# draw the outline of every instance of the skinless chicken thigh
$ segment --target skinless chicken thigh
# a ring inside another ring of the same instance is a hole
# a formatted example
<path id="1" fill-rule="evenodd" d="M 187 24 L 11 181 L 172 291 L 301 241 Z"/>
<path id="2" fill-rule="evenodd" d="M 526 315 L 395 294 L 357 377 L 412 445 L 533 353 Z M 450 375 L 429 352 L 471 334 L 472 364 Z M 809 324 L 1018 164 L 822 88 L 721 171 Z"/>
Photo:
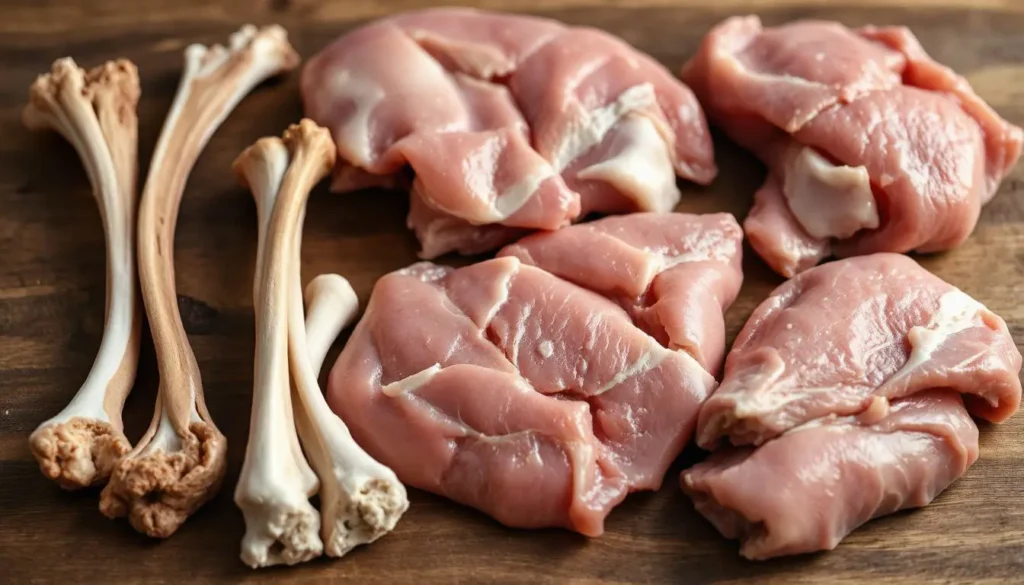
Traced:
<path id="1" fill-rule="evenodd" d="M 421 242 L 421 257 L 432 258 L 451 251 L 468 254 L 492 250 L 527 231 L 559 229 L 591 212 L 670 211 L 679 200 L 676 176 L 707 185 L 717 173 L 705 118 L 693 94 L 661 65 L 615 37 L 596 29 L 569 27 L 549 19 L 457 8 L 442 8 L 411 12 L 374 22 L 343 36 L 310 60 L 303 71 L 301 87 L 306 115 L 332 130 L 339 156 L 333 189 L 346 190 L 374 184 L 393 184 L 407 165 L 414 173 L 408 222 Z"/>
<path id="2" fill-rule="evenodd" d="M 692 435 L 697 409 L 716 385 L 711 373 L 724 352 L 724 327 L 720 314 L 737 295 L 740 284 L 741 230 L 729 215 L 637 214 L 606 219 L 533 236 L 502 251 L 497 258 L 456 270 L 423 262 L 379 279 L 364 315 L 330 374 L 327 394 L 330 405 L 348 423 L 354 437 L 374 457 L 394 469 L 401 481 L 477 508 L 512 527 L 565 527 L 593 537 L 602 533 L 606 515 L 632 491 L 658 489 L 668 466 Z M 575 243 L 587 242 L 593 262 L 580 261 Z"/>
<path id="3" fill-rule="evenodd" d="M 852 30 L 837 23 L 807 20 L 764 29 L 756 16 L 729 18 L 707 34 L 696 56 L 684 67 L 681 75 L 699 97 L 710 119 L 741 145 L 753 151 L 770 171 L 743 226 L 756 252 L 778 273 L 791 277 L 833 254 L 844 257 L 882 252 L 936 252 L 959 245 L 973 232 L 982 205 L 988 202 L 1019 157 L 1024 139 L 1024 131 L 1004 120 L 976 95 L 965 79 L 931 59 L 908 29 L 901 27 L 868 27 Z"/>
<path id="4" fill-rule="evenodd" d="M 752 314 L 727 357 L 723 382 L 700 410 L 697 428 L 698 445 L 718 449 L 709 459 L 682 473 L 682 485 L 700 511 L 727 537 L 741 539 L 741 553 L 752 560 L 833 548 L 848 534 L 866 521 L 904 508 L 924 506 L 961 475 L 978 458 L 978 430 L 971 416 L 1002 423 L 1019 408 L 1021 356 L 1003 320 L 972 298 L 900 254 L 877 254 L 837 261 L 805 271 L 776 289 Z"/>

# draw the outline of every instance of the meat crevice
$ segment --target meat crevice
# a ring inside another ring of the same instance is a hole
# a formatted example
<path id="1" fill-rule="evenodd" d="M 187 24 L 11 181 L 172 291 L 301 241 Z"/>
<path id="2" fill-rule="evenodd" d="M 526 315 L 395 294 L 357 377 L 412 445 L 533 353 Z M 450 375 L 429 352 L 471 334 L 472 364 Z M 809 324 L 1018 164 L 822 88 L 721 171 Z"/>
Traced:
<path id="1" fill-rule="evenodd" d="M 595 29 L 567 26 L 549 19 L 456 8 L 443 8 L 411 12 L 377 21 L 349 33 L 310 60 L 302 75 L 302 92 L 306 115 L 332 129 L 340 157 L 333 188 L 344 191 L 367 183 L 364 175 L 387 176 L 400 173 L 407 164 L 416 174 L 408 223 L 421 242 L 421 257 L 429 259 L 451 251 L 467 254 L 493 250 L 527 231 L 559 229 L 593 212 L 670 211 L 680 199 L 676 175 L 705 185 L 717 174 L 705 118 L 693 94 L 661 65 L 619 39 Z"/>
<path id="2" fill-rule="evenodd" d="M 764 29 L 756 16 L 729 18 L 708 33 L 698 54 L 683 68 L 683 77 L 701 99 L 710 119 L 741 145 L 753 151 L 770 170 L 744 226 L 756 251 L 774 269 L 787 277 L 813 266 L 830 254 L 845 257 L 882 252 L 939 252 L 961 244 L 973 231 L 982 206 L 994 196 L 999 184 L 1020 157 L 1024 131 L 1000 118 L 971 88 L 965 79 L 931 59 L 908 29 L 900 27 L 849 29 L 837 23 L 807 20 Z M 808 151 L 826 155 L 822 160 L 810 161 Z"/>
<path id="3" fill-rule="evenodd" d="M 423 262 L 379 279 L 365 314 L 331 372 L 327 400 L 370 454 L 395 470 L 401 481 L 480 509 L 505 524 L 518 527 L 563 526 L 591 536 L 602 533 L 604 518 L 630 491 L 658 489 L 668 466 L 692 435 L 698 408 L 716 386 L 712 375 L 725 351 L 722 312 L 735 298 L 741 282 L 740 257 L 742 234 L 734 218 L 725 214 L 702 216 L 651 213 L 609 218 L 529 237 L 500 252 L 497 258 L 454 270 Z M 633 313 L 657 311 L 670 347 L 644 332 Z M 584 270 L 592 262 L 599 270 Z"/>
<path id="4" fill-rule="evenodd" d="M 978 429 L 971 415 L 999 423 L 1020 408 L 1022 359 L 1004 322 L 980 303 L 900 254 L 877 254 L 841 260 L 806 270 L 779 287 L 755 310 L 734 343 L 721 385 L 702 406 L 697 425 L 697 443 L 715 453 L 682 474 L 682 489 L 693 497 L 697 509 L 727 537 L 741 539 L 741 554 L 753 560 L 834 548 L 852 530 L 873 518 L 928 503 L 965 472 L 978 457 Z"/>

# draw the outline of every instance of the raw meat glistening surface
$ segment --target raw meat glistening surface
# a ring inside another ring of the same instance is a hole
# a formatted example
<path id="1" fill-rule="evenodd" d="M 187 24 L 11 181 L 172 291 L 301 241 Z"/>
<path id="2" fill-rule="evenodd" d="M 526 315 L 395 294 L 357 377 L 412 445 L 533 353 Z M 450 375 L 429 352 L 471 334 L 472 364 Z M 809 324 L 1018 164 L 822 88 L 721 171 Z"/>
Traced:
<path id="1" fill-rule="evenodd" d="M 693 94 L 657 62 L 609 34 L 589 28 L 568 27 L 553 20 L 456 8 L 442 8 L 411 12 L 371 23 L 343 36 L 308 62 L 303 71 L 301 87 L 306 115 L 332 130 L 340 157 L 332 189 L 346 190 L 370 184 L 388 183 L 408 165 L 416 174 L 411 186 L 412 208 L 407 222 L 422 243 L 421 257 L 431 258 L 453 250 L 467 254 L 492 250 L 527 230 L 558 229 L 591 212 L 670 211 L 680 199 L 675 175 L 706 185 L 716 174 L 711 143 L 703 113 Z"/>
<path id="2" fill-rule="evenodd" d="M 741 230 L 729 215 L 639 214 L 602 220 L 534 236 L 503 251 L 501 257 L 456 270 L 423 262 L 379 279 L 365 313 L 329 376 L 328 401 L 368 452 L 394 469 L 402 481 L 482 510 L 506 525 L 517 527 L 563 526 L 587 535 L 601 535 L 605 517 L 630 491 L 659 488 L 666 469 L 692 434 L 699 406 L 714 388 L 715 380 L 702 363 L 715 370 L 722 355 L 724 331 L 705 331 L 721 325 L 721 312 L 734 300 L 740 286 Z M 568 244 L 588 241 L 587 253 L 595 258 L 590 290 L 539 268 L 544 267 L 572 278 L 580 250 Z M 643 321 L 644 330 L 635 325 L 630 315 L 658 314 Z"/>
<path id="3" fill-rule="evenodd" d="M 902 509 L 926 506 L 951 483 L 963 475 L 978 457 L 978 430 L 963 404 L 962 397 L 953 390 L 931 390 L 893 401 L 886 416 L 876 422 L 865 422 L 853 416 L 807 424 L 758 447 L 724 448 L 682 474 L 683 490 L 693 498 L 695 506 L 725 537 L 741 540 L 741 555 L 754 560 L 835 548 L 844 537 L 867 521 Z"/>
<path id="4" fill-rule="evenodd" d="M 615 300 L 629 312 L 637 325 L 667 347 L 687 352 L 715 376 L 725 354 L 725 328 L 723 313 L 734 301 L 741 284 L 741 251 L 738 246 L 743 234 L 732 215 L 726 213 L 702 215 L 646 213 L 615 217 L 576 226 L 572 229 L 529 236 L 502 249 L 498 256 L 515 256 L 525 263 L 537 266 L 552 274 Z M 719 264 L 729 265 L 731 270 L 720 270 Z"/>
<path id="5" fill-rule="evenodd" d="M 1001 118 L 975 94 L 965 79 L 930 58 L 910 31 L 903 27 L 848 29 L 835 22 L 801 21 L 763 30 L 758 17 L 730 17 L 707 35 L 697 56 L 683 69 L 683 77 L 701 99 L 709 117 L 733 139 L 754 152 L 769 168 L 769 175 L 744 226 L 755 250 L 778 272 L 790 277 L 833 253 L 842 257 L 880 252 L 930 252 L 948 249 L 963 242 L 973 230 L 982 206 L 989 201 L 1020 155 L 1024 133 Z"/>
<path id="6" fill-rule="evenodd" d="M 705 449 L 732 443 L 683 474 L 683 489 L 692 496 L 698 509 L 726 536 L 743 540 L 741 552 L 752 559 L 834 548 L 851 530 L 871 519 L 903 508 L 926 505 L 976 460 L 978 433 L 970 415 L 1001 423 L 1019 408 L 1021 357 L 1003 320 L 973 299 L 901 255 L 883 253 L 837 261 L 805 271 L 776 289 L 755 311 L 739 335 L 727 359 L 723 382 L 701 409 L 696 439 Z"/>

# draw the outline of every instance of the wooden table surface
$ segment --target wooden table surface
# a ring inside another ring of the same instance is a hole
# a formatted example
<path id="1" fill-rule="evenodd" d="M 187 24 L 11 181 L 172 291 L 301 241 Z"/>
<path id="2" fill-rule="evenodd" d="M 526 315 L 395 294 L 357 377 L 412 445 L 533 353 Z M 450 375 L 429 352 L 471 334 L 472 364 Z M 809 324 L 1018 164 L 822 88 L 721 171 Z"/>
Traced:
<path id="1" fill-rule="evenodd" d="M 168 541 L 152 541 L 98 514 L 96 491 L 65 493 L 41 476 L 25 440 L 35 426 L 61 409 L 83 381 L 100 341 L 104 300 L 104 245 L 100 219 L 75 151 L 55 135 L 29 133 L 19 122 L 29 83 L 56 58 L 70 54 L 87 67 L 122 55 L 136 62 L 141 73 L 140 148 L 143 174 L 180 75 L 184 45 L 221 42 L 242 22 L 283 24 L 300 53 L 308 57 L 361 19 L 428 4 L 417 0 L 358 0 L 335 2 L 308 0 L 91 0 L 80 2 L 2 0 L 0 8 L 0 250 L 0 583 L 133 583 L 308 582 L 331 579 L 349 583 L 722 583 L 727 582 L 826 583 L 1024 582 L 1024 414 L 1000 426 L 982 425 L 981 460 L 928 508 L 878 520 L 855 532 L 834 552 L 760 563 L 748 563 L 695 512 L 678 488 L 677 472 L 699 454 L 687 450 L 670 472 L 660 493 L 633 495 L 609 517 L 605 536 L 591 540 L 560 530 L 520 531 L 505 529 L 481 514 L 414 490 L 411 508 L 392 535 L 341 560 L 320 560 L 297 568 L 250 571 L 237 559 L 244 521 L 230 498 L 245 449 L 252 382 L 253 328 L 251 285 L 256 245 L 255 210 L 249 194 L 236 185 L 228 166 L 238 152 L 260 136 L 275 135 L 301 115 L 296 74 L 252 93 L 216 133 L 194 170 L 181 209 L 176 245 L 178 293 L 186 328 L 201 368 L 211 413 L 230 441 L 228 475 L 222 492 Z M 909 24 L 935 57 L 968 76 L 982 96 L 1012 122 L 1024 124 L 1024 2 L 1015 0 L 873 0 L 836 7 L 820 1 L 658 0 L 637 3 L 609 0 L 489 0 L 487 7 L 533 12 L 613 31 L 675 70 L 693 52 L 704 31 L 727 15 L 757 11 L 769 24 L 812 15 L 850 23 Z M 414 261 L 415 241 L 404 227 L 405 196 L 381 191 L 336 197 L 320 186 L 310 201 L 303 251 L 303 278 L 332 270 L 350 278 L 364 303 L 377 277 Z M 925 266 L 977 298 L 1006 319 L 1019 347 L 1024 341 L 1024 167 L 1020 164 L 985 211 L 971 240 L 952 252 L 920 259 Z M 681 211 L 746 213 L 764 171 L 753 159 L 716 135 L 721 177 L 708 189 L 685 188 Z M 138 439 L 150 419 L 157 383 L 152 346 L 144 343 L 139 378 L 124 413 L 130 439 Z M 769 290 L 782 282 L 747 250 L 743 293 L 728 315 L 730 339 Z"/>

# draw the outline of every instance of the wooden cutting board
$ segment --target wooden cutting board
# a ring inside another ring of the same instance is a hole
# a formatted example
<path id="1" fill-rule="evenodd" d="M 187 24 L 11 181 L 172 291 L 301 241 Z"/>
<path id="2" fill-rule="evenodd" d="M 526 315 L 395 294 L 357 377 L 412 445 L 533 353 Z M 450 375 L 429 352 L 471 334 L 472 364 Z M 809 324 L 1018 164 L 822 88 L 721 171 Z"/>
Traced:
<path id="1" fill-rule="evenodd" d="M 64 493 L 41 476 L 25 443 L 31 429 L 63 407 L 85 378 L 101 337 L 104 300 L 104 243 L 99 217 L 76 153 L 56 135 L 29 133 L 19 122 L 29 83 L 57 57 L 70 55 L 87 67 L 123 55 L 138 64 L 144 89 L 139 115 L 143 174 L 179 78 L 184 45 L 221 42 L 242 22 L 280 23 L 289 30 L 294 45 L 307 57 L 361 19 L 427 4 L 416 0 L 355 0 L 351 2 L 216 0 L 92 0 L 80 3 L 7 0 L 0 11 L 0 241 L 0 583 L 217 583 L 244 579 L 283 583 L 341 579 L 348 583 L 705 583 L 716 582 L 829 583 L 1024 582 L 1024 413 L 1001 426 L 982 425 L 981 460 L 928 508 L 880 519 L 855 532 L 833 552 L 761 563 L 747 562 L 696 513 L 678 488 L 678 472 L 700 454 L 689 449 L 669 472 L 661 492 L 633 495 L 609 517 L 605 536 L 591 540 L 560 530 L 518 531 L 503 528 L 484 515 L 414 490 L 411 508 L 393 534 L 343 560 L 323 560 L 290 569 L 251 572 L 237 559 L 244 522 L 230 499 L 245 449 L 252 382 L 253 330 L 251 286 L 256 245 L 254 204 L 228 170 L 235 155 L 260 136 L 275 135 L 301 116 L 296 74 L 256 91 L 242 103 L 213 138 L 193 172 L 181 210 L 176 245 L 178 291 L 184 322 L 200 365 L 212 415 L 230 441 L 228 475 L 223 491 L 167 542 L 152 541 L 98 514 L 96 492 Z M 936 58 L 968 76 L 979 93 L 1010 121 L 1024 125 L 1024 3 L 1017 0 L 878 0 L 847 7 L 826 6 L 826 1 L 655 0 L 639 6 L 628 2 L 491 0 L 488 7 L 532 12 L 610 30 L 677 70 L 710 27 L 728 15 L 757 11 L 769 24 L 802 17 L 835 19 L 850 24 L 909 24 Z M 414 261 L 415 241 L 404 227 L 405 197 L 384 191 L 332 196 L 322 184 L 312 198 L 305 228 L 303 277 L 334 271 L 349 277 L 364 303 L 377 277 Z M 1024 341 L 1024 167 L 1020 164 L 987 208 L 972 238 L 954 252 L 919 259 L 928 268 L 980 300 L 1006 319 L 1019 347 Z M 749 156 L 716 135 L 720 177 L 710 189 L 685 188 L 681 211 L 746 213 L 764 170 Z M 743 293 L 727 315 L 730 338 L 780 280 L 747 250 Z M 136 440 L 149 422 L 157 384 L 152 346 L 144 345 L 138 380 L 125 412 L 129 437 Z"/>

